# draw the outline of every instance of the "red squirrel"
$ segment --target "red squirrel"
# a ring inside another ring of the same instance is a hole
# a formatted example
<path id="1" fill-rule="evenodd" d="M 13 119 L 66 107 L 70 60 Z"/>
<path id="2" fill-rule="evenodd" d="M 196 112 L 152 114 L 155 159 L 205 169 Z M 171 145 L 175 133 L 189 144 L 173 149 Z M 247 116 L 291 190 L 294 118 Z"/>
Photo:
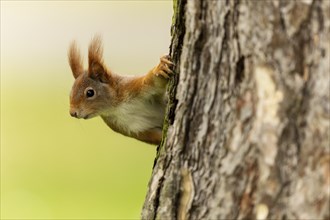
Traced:
<path id="1" fill-rule="evenodd" d="M 160 144 L 162 136 L 162 131 L 166 102 L 165 92 L 168 80 L 173 73 L 172 69 L 173 65 L 168 55 L 160 58 L 160 63 L 146 74 L 141 76 L 123 76 L 115 74 L 106 67 L 103 61 L 103 51 L 102 42 L 100 37 L 94 37 L 89 45 L 88 56 L 88 69 L 84 70 L 82 59 L 79 50 L 74 41 L 71 45 L 68 52 L 68 57 L 70 66 L 75 79 L 70 96 L 70 115 L 77 118 L 90 119 L 99 115 L 111 129 L 126 136 L 131 137 L 150 144 Z"/>

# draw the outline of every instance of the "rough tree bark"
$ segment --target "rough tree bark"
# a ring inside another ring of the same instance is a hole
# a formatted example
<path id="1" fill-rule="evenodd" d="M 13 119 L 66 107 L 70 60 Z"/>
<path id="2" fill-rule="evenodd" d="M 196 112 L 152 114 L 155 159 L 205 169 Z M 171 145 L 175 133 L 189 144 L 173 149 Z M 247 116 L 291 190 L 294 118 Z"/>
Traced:
<path id="1" fill-rule="evenodd" d="M 329 147 L 330 93 L 330 0 L 271 0 L 263 1 L 247 0 L 243 1 L 233 0 L 176 0 L 174 4 L 171 53 L 176 66 L 177 75 L 170 85 L 170 102 L 164 134 L 164 140 L 159 148 L 142 213 L 142 219 L 329 219 L 330 177 L 330 151 Z"/>

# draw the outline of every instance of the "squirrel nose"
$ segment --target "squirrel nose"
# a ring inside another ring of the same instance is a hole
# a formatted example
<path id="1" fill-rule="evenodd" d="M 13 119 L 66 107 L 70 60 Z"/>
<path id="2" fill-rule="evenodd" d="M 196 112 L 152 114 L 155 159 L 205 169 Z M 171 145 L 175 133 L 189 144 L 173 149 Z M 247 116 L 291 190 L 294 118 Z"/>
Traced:
<path id="1" fill-rule="evenodd" d="M 77 112 L 75 111 L 70 111 L 70 115 L 73 117 L 76 117 L 77 119 Z"/>

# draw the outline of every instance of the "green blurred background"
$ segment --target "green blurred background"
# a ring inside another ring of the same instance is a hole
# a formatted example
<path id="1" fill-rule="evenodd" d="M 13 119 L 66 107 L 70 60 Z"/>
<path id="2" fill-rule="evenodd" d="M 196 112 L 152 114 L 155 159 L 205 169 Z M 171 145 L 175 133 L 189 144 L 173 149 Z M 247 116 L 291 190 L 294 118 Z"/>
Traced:
<path id="1" fill-rule="evenodd" d="M 144 74 L 158 63 L 160 56 L 168 52 L 172 11 L 172 1 L 59 1 L 1 1 L 1 219 L 139 219 L 156 151 L 154 146 L 142 143 L 113 132 L 98 118 L 85 121 L 71 118 L 69 114 L 69 93 L 74 80 L 67 61 L 67 50 L 70 42 L 75 38 L 81 47 L 86 62 L 88 43 L 94 34 L 102 34 L 104 43 L 104 62 L 115 72 L 122 74 Z"/>

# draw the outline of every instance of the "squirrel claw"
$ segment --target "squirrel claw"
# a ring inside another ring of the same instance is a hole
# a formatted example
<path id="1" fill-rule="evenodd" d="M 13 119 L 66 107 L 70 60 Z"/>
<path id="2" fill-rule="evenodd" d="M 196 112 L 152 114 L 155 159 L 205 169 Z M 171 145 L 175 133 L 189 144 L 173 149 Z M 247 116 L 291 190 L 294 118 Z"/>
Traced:
<path id="1" fill-rule="evenodd" d="M 173 66 L 174 66 L 174 63 L 169 59 L 171 59 L 169 55 L 165 55 L 161 57 L 160 60 L 162 62 L 168 65 Z"/>
<path id="2" fill-rule="evenodd" d="M 171 60 L 170 62 L 170 57 L 169 55 L 165 55 L 160 58 L 160 62 L 156 68 L 155 67 L 154 74 L 157 76 L 161 76 L 166 79 L 169 79 L 171 75 L 175 74 L 171 68 L 175 65 L 174 64 Z"/>
<path id="3" fill-rule="evenodd" d="M 161 76 L 165 78 L 166 79 L 170 78 L 169 77 L 169 75 L 162 70 L 158 72 L 158 76 Z"/>

